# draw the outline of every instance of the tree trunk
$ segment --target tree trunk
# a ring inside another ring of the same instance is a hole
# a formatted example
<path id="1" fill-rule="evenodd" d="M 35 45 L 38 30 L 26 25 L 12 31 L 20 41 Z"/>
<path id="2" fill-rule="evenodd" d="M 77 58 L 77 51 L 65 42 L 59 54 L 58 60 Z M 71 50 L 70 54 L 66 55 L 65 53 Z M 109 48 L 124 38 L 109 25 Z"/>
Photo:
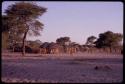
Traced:
<path id="1" fill-rule="evenodd" d="M 25 43 L 26 37 L 28 30 L 24 33 L 23 42 L 23 43 L 22 47 L 23 45 L 22 49 L 23 47 L 22 54 L 24 57 L 25 55 Z"/>

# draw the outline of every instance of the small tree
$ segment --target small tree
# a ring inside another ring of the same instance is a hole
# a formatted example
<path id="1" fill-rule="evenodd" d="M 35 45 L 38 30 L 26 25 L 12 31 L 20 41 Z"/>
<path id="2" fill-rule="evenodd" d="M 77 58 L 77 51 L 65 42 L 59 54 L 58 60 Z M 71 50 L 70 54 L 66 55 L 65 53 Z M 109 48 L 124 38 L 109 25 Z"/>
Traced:
<path id="1" fill-rule="evenodd" d="M 10 5 L 6 11 L 7 15 L 11 17 L 16 24 L 17 21 L 17 24 L 15 25 L 11 25 L 13 26 L 15 31 L 17 32 L 21 31 L 19 32 L 23 33 L 22 41 L 23 45 L 23 50 L 22 54 L 25 55 L 25 47 L 26 37 L 28 33 L 31 35 L 36 35 L 34 36 L 40 35 L 40 32 L 43 28 L 43 24 L 37 20 L 38 17 L 42 15 L 42 14 L 46 12 L 46 8 L 38 6 L 34 3 L 24 2 L 25 1 L 17 3 L 16 3 L 12 5 Z"/>
<path id="2" fill-rule="evenodd" d="M 96 39 L 96 37 L 95 36 L 91 36 L 87 38 L 86 46 L 87 45 L 93 45 Z"/>
<path id="3" fill-rule="evenodd" d="M 70 45 L 71 42 L 70 37 L 59 37 L 61 38 L 57 38 L 56 43 L 57 43 L 62 46 L 63 46 L 64 51 L 66 51 L 66 47 L 69 45 Z"/>
<path id="4" fill-rule="evenodd" d="M 56 42 L 61 45 L 65 45 L 68 41 L 69 44 L 71 42 L 70 37 L 59 37 L 61 38 L 57 38 Z"/>

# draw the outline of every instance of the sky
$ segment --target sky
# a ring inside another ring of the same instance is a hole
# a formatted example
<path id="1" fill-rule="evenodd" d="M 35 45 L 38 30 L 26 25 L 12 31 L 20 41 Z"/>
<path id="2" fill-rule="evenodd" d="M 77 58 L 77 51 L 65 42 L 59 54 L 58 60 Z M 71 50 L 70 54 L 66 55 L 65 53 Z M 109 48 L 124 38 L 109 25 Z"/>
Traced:
<path id="1" fill-rule="evenodd" d="M 41 31 L 41 36 L 36 36 L 38 37 L 32 36 L 27 36 L 27 40 L 36 40 L 38 39 L 42 41 L 43 42 L 56 42 L 57 37 L 58 38 L 67 36 L 70 37 L 71 41 L 74 42 L 81 44 L 85 44 L 86 41 L 88 37 L 93 35 L 97 37 L 98 39 L 98 35 L 101 33 L 103 33 L 109 30 L 115 33 L 122 33 L 123 35 L 123 3 L 121 2 L 102 2 L 94 1 L 96 2 L 78 1 L 71 2 L 57 1 L 36 1 L 35 3 L 39 6 L 41 6 L 47 8 L 47 12 L 43 14 L 43 15 L 39 17 L 40 23 L 41 21 L 44 25 L 44 28 L 42 32 Z M 2 4 L 2 15 L 3 15 L 8 6 L 15 3 L 14 1 L 4 1 Z"/>

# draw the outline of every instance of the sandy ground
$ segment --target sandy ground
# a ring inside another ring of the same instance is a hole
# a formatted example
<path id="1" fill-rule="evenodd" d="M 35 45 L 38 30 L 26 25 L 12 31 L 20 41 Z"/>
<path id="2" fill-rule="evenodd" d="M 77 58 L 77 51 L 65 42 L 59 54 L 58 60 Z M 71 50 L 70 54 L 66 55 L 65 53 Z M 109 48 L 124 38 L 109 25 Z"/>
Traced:
<path id="1" fill-rule="evenodd" d="M 123 81 L 123 55 L 115 54 L 107 54 L 103 53 L 97 54 L 79 53 L 69 56 L 68 54 L 50 55 L 31 54 L 28 54 L 24 57 L 17 53 L 18 54 L 9 54 L 5 53 L 3 54 L 2 55 L 2 82 L 9 82 L 7 83 L 14 82 L 19 82 L 46 83 L 119 83 Z"/>

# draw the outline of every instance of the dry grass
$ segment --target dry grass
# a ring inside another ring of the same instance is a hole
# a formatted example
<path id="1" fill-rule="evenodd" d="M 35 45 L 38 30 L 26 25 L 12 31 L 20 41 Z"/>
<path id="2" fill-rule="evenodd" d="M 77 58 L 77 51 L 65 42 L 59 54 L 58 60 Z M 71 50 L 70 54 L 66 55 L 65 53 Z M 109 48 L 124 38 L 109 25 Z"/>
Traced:
<path id="1" fill-rule="evenodd" d="M 19 83 L 23 82 L 24 83 L 118 83 L 123 81 L 123 57 L 122 55 L 102 54 L 86 54 L 88 53 L 82 54 L 74 54 L 73 56 L 67 55 L 69 54 L 53 55 L 55 54 L 52 55 L 48 54 L 48 55 L 31 54 L 27 54 L 27 56 L 25 57 L 21 57 L 21 55 L 17 53 L 15 54 L 8 54 L 8 56 L 6 52 L 6 56 L 2 56 L 2 81 L 8 83 L 18 82 Z"/>

